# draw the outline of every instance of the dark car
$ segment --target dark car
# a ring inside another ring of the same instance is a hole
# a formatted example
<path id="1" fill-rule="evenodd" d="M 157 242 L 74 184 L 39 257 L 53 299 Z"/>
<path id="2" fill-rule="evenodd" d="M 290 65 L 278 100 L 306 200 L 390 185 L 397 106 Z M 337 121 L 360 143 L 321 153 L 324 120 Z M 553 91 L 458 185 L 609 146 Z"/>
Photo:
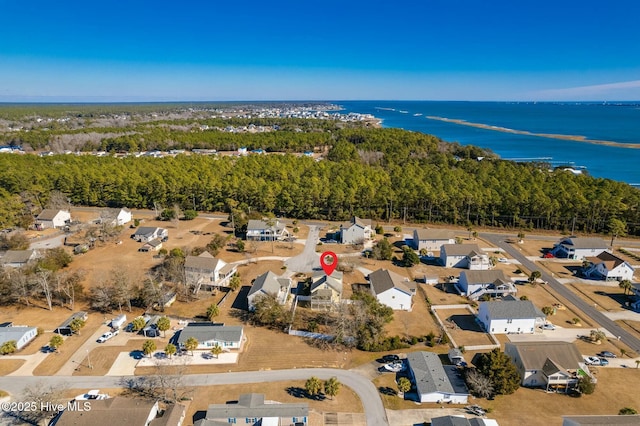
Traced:
<path id="1" fill-rule="evenodd" d="M 394 354 L 383 355 L 382 360 L 386 363 L 387 363 L 400 360 L 399 356 Z"/>
<path id="2" fill-rule="evenodd" d="M 613 353 L 609 351 L 603 351 L 597 355 L 607 358 L 617 358 L 617 356 Z"/>

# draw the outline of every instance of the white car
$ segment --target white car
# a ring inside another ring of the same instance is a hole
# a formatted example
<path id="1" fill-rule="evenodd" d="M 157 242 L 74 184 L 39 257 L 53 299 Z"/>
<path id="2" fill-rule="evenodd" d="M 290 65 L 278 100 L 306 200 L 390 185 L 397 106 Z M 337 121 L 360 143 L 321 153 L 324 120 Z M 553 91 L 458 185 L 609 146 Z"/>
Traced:
<path id="1" fill-rule="evenodd" d="M 507 258 L 506 258 L 500 257 L 502 258 L 498 258 L 498 262 L 503 263 L 508 263 L 508 262 Z"/>
<path id="2" fill-rule="evenodd" d="M 97 340 L 98 343 L 103 343 L 110 339 L 120 333 L 119 332 L 118 330 L 111 332 L 107 332 L 100 336 Z"/>
<path id="3" fill-rule="evenodd" d="M 551 323 L 545 323 L 542 327 L 543 330 L 554 330 L 557 328 Z"/>
<path id="4" fill-rule="evenodd" d="M 589 356 L 585 358 L 585 364 L 590 365 L 600 365 L 601 363 L 600 358 L 593 356 Z"/>

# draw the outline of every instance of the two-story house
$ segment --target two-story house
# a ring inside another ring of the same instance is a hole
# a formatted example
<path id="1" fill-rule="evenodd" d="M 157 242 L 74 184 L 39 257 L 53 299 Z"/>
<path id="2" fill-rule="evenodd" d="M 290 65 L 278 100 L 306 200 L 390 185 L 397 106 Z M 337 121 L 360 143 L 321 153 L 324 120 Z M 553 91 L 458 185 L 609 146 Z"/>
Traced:
<path id="1" fill-rule="evenodd" d="M 443 244 L 440 249 L 440 262 L 444 267 L 451 268 L 465 268 L 471 270 L 487 270 L 493 268 L 488 255 L 476 244 Z"/>
<path id="2" fill-rule="evenodd" d="M 184 263 L 185 277 L 187 285 L 194 289 L 194 294 L 201 290 L 210 291 L 217 287 L 228 287 L 231 278 L 237 271 L 237 266 L 234 264 L 228 264 L 222 260 L 214 257 L 206 251 L 198 256 L 187 256 Z"/>
<path id="3" fill-rule="evenodd" d="M 361 219 L 357 217 L 354 217 L 348 222 L 341 224 L 339 232 L 341 244 L 360 244 L 372 239 L 373 231 L 371 225 L 371 220 L 367 219 Z"/>

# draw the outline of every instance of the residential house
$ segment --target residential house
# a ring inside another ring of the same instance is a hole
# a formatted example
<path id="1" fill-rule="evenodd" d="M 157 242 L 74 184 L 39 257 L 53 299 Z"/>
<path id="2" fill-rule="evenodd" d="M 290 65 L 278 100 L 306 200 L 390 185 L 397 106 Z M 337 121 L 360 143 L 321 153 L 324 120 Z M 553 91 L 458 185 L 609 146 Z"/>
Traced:
<path id="1" fill-rule="evenodd" d="M 0 346 L 6 342 L 11 341 L 15 341 L 17 350 L 19 350 L 27 344 L 37 337 L 37 327 L 21 326 L 15 326 L 11 323 L 4 323 L 0 325 Z"/>
<path id="2" fill-rule="evenodd" d="M 128 223 L 132 221 L 132 213 L 130 209 L 126 208 L 121 208 L 116 216 L 114 225 L 115 224 L 117 226 L 121 226 Z"/>
<path id="3" fill-rule="evenodd" d="M 367 219 L 361 219 L 355 216 L 348 222 L 341 224 L 339 232 L 340 238 L 340 243 L 345 244 L 361 244 L 371 239 L 373 235 L 373 231 L 371 225 L 371 220 Z"/>
<path id="4" fill-rule="evenodd" d="M 640 415 L 571 415 L 569 416 L 563 416 L 563 421 L 562 426 L 635 426 L 640 425 Z"/>
<path id="5" fill-rule="evenodd" d="M 209 349 L 218 345 L 225 349 L 240 349 L 243 342 L 243 326 L 227 326 L 210 322 L 193 322 L 187 324 L 183 329 L 179 331 L 178 335 L 175 341 L 180 348 L 184 348 L 184 344 L 188 338 L 194 337 L 198 342 L 198 349 Z"/>
<path id="6" fill-rule="evenodd" d="M 37 216 L 35 223 L 36 229 L 41 230 L 49 228 L 62 228 L 67 225 L 68 225 L 71 220 L 71 216 L 69 211 L 65 210 L 45 209 Z"/>
<path id="7" fill-rule="evenodd" d="M 369 274 L 368 279 L 370 286 L 370 290 L 373 296 L 381 303 L 392 308 L 394 310 L 400 310 L 411 311 L 412 307 L 412 299 L 415 289 L 410 287 L 408 279 L 386 269 L 380 269 Z"/>
<path id="8" fill-rule="evenodd" d="M 63 335 L 71 335 L 73 332 L 70 325 L 74 319 L 78 318 L 86 322 L 88 316 L 87 312 L 84 311 L 80 311 L 73 314 L 59 326 L 53 332 Z"/>
<path id="9" fill-rule="evenodd" d="M 443 244 L 440 249 L 440 262 L 444 267 L 451 268 L 465 268 L 471 270 L 487 270 L 492 268 L 492 265 L 488 255 L 476 244 Z"/>
<path id="10" fill-rule="evenodd" d="M 522 385 L 528 387 L 542 387 L 548 390 L 560 390 L 567 391 L 576 386 L 581 376 L 591 376 L 580 352 L 573 343 L 561 341 L 546 341 L 542 342 L 522 342 L 505 344 L 505 352 L 513 361 L 522 379 Z"/>
<path id="11" fill-rule="evenodd" d="M 241 394 L 237 402 L 231 402 L 224 404 L 213 404 L 209 405 L 204 419 L 200 419 L 194 423 L 194 426 L 219 426 L 224 424 L 245 425 L 271 425 L 275 426 L 282 425 L 288 425 L 305 426 L 308 424 L 309 410 L 307 403 L 283 403 L 272 401 L 266 401 L 264 394 L 251 393 L 251 394 Z"/>
<path id="12" fill-rule="evenodd" d="M 456 286 L 461 294 L 473 300 L 478 300 L 482 295 L 487 294 L 494 296 L 498 296 L 512 294 L 516 294 L 517 290 L 511 279 L 508 278 L 502 270 L 481 270 L 479 271 L 465 271 L 461 272 Z"/>
<path id="13" fill-rule="evenodd" d="M 335 271 L 330 275 L 321 272 L 314 275 L 311 279 L 310 293 L 311 303 L 311 309 L 322 310 L 330 310 L 340 303 L 343 287 L 343 272 Z"/>
<path id="14" fill-rule="evenodd" d="M 275 219 L 272 223 L 262 220 L 249 220 L 247 227 L 246 240 L 263 241 L 274 241 L 283 240 L 290 235 L 284 224 Z"/>
<path id="15" fill-rule="evenodd" d="M 455 234 L 453 231 L 438 229 L 415 229 L 413 233 L 413 248 L 416 250 L 427 250 L 428 252 L 439 251 L 444 244 L 455 244 Z"/>
<path id="16" fill-rule="evenodd" d="M 161 239 L 156 238 L 147 242 L 137 250 L 141 252 L 159 251 L 162 247 L 163 243 Z"/>
<path id="17" fill-rule="evenodd" d="M 133 239 L 139 242 L 147 243 L 155 239 L 162 240 L 168 238 L 168 232 L 165 228 L 153 227 L 139 227 L 132 236 Z"/>
<path id="18" fill-rule="evenodd" d="M 605 241 L 600 238 L 571 237 L 567 237 L 556 243 L 550 253 L 557 258 L 563 258 L 581 260 L 590 257 L 596 256 L 603 252 L 608 250 L 608 246 Z"/>
<path id="19" fill-rule="evenodd" d="M 452 415 L 448 416 L 437 417 L 431 418 L 431 426 L 498 426 L 498 422 L 496 420 L 477 417 L 467 419 L 463 416 Z"/>
<path id="20" fill-rule="evenodd" d="M 138 426 L 182 426 L 187 408 L 181 404 L 167 404 L 165 409 L 161 410 L 158 401 L 153 401 L 120 397 L 106 399 L 98 399 L 87 401 L 91 409 L 85 409 L 84 401 L 76 401 L 76 409 L 67 409 L 59 412 L 49 424 L 51 426 L 113 426 L 117 425 Z"/>
<path id="21" fill-rule="evenodd" d="M 429 402 L 462 404 L 468 401 L 469 392 L 462 377 L 457 372 L 455 366 L 443 366 L 438 355 L 432 352 L 419 351 L 409 353 L 406 360 L 410 376 L 410 379 L 415 386 L 418 397 L 418 402 Z"/>
<path id="22" fill-rule="evenodd" d="M 148 337 L 160 337 L 161 333 L 157 326 L 157 322 L 162 317 L 159 315 L 150 316 L 141 332 L 143 336 Z"/>
<path id="23" fill-rule="evenodd" d="M 607 251 L 604 251 L 594 257 L 588 257 L 587 259 L 590 263 L 588 267 L 584 269 L 584 274 L 585 278 L 609 281 L 620 281 L 627 280 L 632 281 L 635 270 L 630 264 L 619 257 Z"/>
<path id="24" fill-rule="evenodd" d="M 209 292 L 215 287 L 227 287 L 231 278 L 237 271 L 237 266 L 234 264 L 228 264 L 222 260 L 214 257 L 206 251 L 198 256 L 187 256 L 185 260 L 185 278 L 188 285 L 194 288 L 196 294 L 201 288 Z"/>
<path id="25" fill-rule="evenodd" d="M 528 333 L 530 334 L 535 332 L 536 327 L 541 327 L 545 322 L 546 317 L 530 300 L 518 300 L 508 295 L 504 300 L 496 301 L 481 302 L 479 306 L 477 318 L 483 326 L 486 331 L 492 334 Z"/>
<path id="26" fill-rule="evenodd" d="M 38 252 L 34 250 L 7 250 L 0 258 L 0 265 L 5 267 L 18 268 L 25 266 L 38 258 Z"/>
<path id="27" fill-rule="evenodd" d="M 273 295 L 278 303 L 284 305 L 290 292 L 292 281 L 290 278 L 280 277 L 271 271 L 269 271 L 255 278 L 252 286 L 247 295 L 248 304 L 249 310 L 253 311 L 255 307 L 255 299 L 260 295 Z"/>

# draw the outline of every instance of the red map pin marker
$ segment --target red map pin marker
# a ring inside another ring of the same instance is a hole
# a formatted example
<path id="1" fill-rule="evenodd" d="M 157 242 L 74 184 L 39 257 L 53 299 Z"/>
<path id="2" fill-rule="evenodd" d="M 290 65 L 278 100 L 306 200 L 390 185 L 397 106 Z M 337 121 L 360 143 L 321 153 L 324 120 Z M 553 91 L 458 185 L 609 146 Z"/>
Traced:
<path id="1" fill-rule="evenodd" d="M 327 275 L 331 275 L 336 268 L 338 264 L 338 259 L 335 253 L 330 251 L 326 251 L 321 254 L 320 259 L 320 263 L 324 271 Z"/>

